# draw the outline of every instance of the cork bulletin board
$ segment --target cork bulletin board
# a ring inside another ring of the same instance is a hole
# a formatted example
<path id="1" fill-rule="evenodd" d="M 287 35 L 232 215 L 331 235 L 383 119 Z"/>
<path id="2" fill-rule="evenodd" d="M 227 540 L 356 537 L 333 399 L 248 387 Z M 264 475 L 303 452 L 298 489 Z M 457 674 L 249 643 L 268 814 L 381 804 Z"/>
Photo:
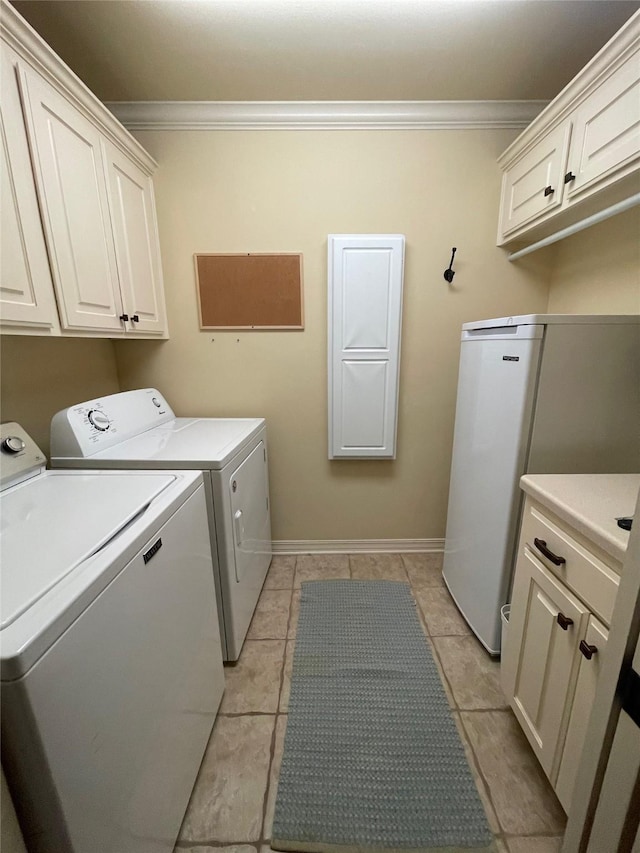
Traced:
<path id="1" fill-rule="evenodd" d="M 281 329 L 299 330 L 304 328 L 303 305 L 302 254 L 252 254 L 196 254 L 195 258 L 200 324 L 201 330 L 240 329 Z"/>

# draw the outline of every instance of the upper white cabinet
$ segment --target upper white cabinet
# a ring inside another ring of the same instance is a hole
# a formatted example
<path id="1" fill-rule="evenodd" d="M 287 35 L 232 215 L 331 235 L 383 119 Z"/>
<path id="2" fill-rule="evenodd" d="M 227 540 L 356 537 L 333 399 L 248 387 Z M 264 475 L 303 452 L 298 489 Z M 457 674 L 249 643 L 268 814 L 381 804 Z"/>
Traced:
<path id="1" fill-rule="evenodd" d="M 626 198 L 640 190 L 640 12 L 635 14 L 594 58 L 565 88 L 499 158 L 498 162 L 503 171 L 503 177 L 498 234 L 498 245 L 537 239 Z"/>
<path id="2" fill-rule="evenodd" d="M 50 260 L 61 316 L 62 327 L 66 329 L 96 329 L 121 331 L 121 305 L 104 170 L 101 163 L 101 135 L 98 129 L 48 83 L 32 70 L 18 65 L 28 127 L 33 146 L 35 173 L 40 194 L 43 223 L 48 243 L 52 248 Z"/>
<path id="3" fill-rule="evenodd" d="M 40 221 L 36 192 L 31 166 L 17 83 L 12 60 L 16 58 L 9 48 L 4 48 L 0 55 L 2 100 L 0 105 L 1 183 L 0 228 L 2 259 L 0 282 L 0 305 L 3 319 L 12 323 L 16 329 L 27 327 L 43 335 L 60 331 L 44 237 Z"/>
<path id="4" fill-rule="evenodd" d="M 21 162 L 22 179 L 37 189 L 37 202 L 17 218 L 23 234 L 39 235 L 40 255 L 22 239 L 15 239 L 16 228 L 6 224 L 3 203 L 1 324 L 3 332 L 42 333 L 44 327 L 33 309 L 24 320 L 11 296 L 18 292 L 53 309 L 55 316 L 44 329 L 48 334 L 87 335 L 106 337 L 166 337 L 166 320 L 159 248 L 151 176 L 155 163 L 149 156 L 7 3 L 2 0 L 3 124 L 8 106 L 18 140 L 5 158 L 10 181 L 12 162 Z M 35 300 L 24 274 L 19 274 L 22 265 L 31 270 L 39 257 L 38 283 L 43 293 L 42 300 Z M 4 93 L 13 92 L 13 103 Z"/>
<path id="5" fill-rule="evenodd" d="M 166 328 L 166 323 L 161 262 L 152 182 L 150 177 L 110 142 L 103 140 L 102 149 L 107 171 L 108 189 L 118 271 L 124 312 L 128 317 L 127 321 L 129 334 L 153 334 L 162 335 Z"/>
<path id="6" fill-rule="evenodd" d="M 328 303 L 329 381 L 329 458 L 395 458 L 403 276 L 404 240 L 403 235 L 329 235 L 328 247 L 329 298 Z"/>

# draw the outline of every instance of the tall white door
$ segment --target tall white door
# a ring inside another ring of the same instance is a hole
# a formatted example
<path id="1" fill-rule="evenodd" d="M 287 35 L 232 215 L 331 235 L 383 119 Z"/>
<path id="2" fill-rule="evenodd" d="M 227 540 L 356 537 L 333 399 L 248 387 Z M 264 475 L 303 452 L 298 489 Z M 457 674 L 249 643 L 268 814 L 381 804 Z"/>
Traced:
<path id="1" fill-rule="evenodd" d="M 101 135 L 97 128 L 57 91 L 31 69 L 20 65 L 20 80 L 43 217 L 43 222 L 50 250 L 53 276 L 61 312 L 61 326 L 68 329 L 76 329 L 121 331 L 123 327 L 120 317 L 122 310 L 101 148 Z"/>
<path id="2" fill-rule="evenodd" d="M 525 465 L 543 326 L 518 326 L 509 328 L 464 332 L 461 350 L 443 574 L 447 586 L 469 624 L 486 648 L 494 654 L 500 651 L 500 607 L 506 602 L 510 580 L 520 502 L 519 481 Z"/>
<path id="3" fill-rule="evenodd" d="M 329 458 L 395 458 L 403 280 L 404 240 L 403 235 L 329 235 L 328 260 L 329 284 L 328 292 L 329 396 Z"/>

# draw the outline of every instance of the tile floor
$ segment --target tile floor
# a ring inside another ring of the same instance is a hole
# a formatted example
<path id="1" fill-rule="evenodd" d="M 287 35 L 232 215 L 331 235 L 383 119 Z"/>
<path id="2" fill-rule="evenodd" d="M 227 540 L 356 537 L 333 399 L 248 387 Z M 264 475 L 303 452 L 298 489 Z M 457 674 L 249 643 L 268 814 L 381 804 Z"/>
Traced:
<path id="1" fill-rule="evenodd" d="M 226 690 L 176 846 L 176 853 L 268 853 L 279 768 L 286 725 L 292 663 L 301 581 L 334 578 L 402 580 L 410 582 L 423 626 L 440 672 L 496 842 L 498 853 L 559 853 L 566 818 L 513 715 L 504 702 L 499 683 L 499 663 L 488 656 L 460 616 L 441 580 L 441 554 L 284 555 L 274 557 L 238 664 L 225 667 Z"/>

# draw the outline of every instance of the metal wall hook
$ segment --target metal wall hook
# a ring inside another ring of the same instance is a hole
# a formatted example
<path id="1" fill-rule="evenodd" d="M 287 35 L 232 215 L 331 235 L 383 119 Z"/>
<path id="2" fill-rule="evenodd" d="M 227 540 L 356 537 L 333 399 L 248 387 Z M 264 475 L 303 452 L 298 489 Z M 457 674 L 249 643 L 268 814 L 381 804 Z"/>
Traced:
<path id="1" fill-rule="evenodd" d="M 457 247 L 452 247 L 452 253 L 450 263 L 448 268 L 444 272 L 444 278 L 448 283 L 452 283 L 455 272 L 452 268 L 456 251 L 457 251 Z"/>

